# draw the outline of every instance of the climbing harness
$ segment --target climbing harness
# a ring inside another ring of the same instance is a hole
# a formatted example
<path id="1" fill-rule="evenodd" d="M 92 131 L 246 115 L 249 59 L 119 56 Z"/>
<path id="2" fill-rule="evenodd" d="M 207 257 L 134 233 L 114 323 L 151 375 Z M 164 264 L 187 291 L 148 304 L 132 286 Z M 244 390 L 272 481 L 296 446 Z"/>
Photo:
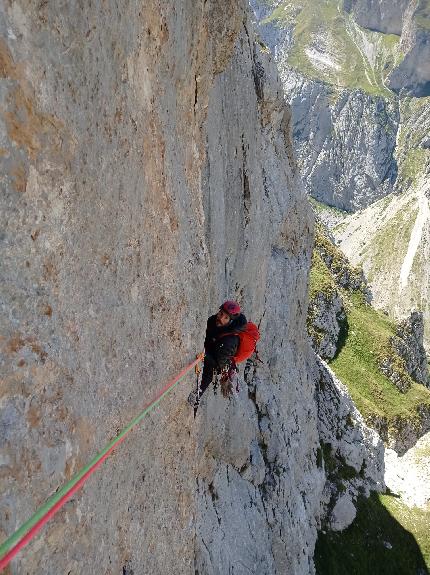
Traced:
<path id="1" fill-rule="evenodd" d="M 43 526 L 79 489 L 119 444 L 123 442 L 127 434 L 176 386 L 185 375 L 202 361 L 205 353 L 200 353 L 195 360 L 181 371 L 177 376 L 158 392 L 151 402 L 147 404 L 141 412 L 99 453 L 67 483 L 45 502 L 33 515 L 0 546 L 0 571 L 4 569 L 20 550 L 31 541 Z"/>
<path id="2" fill-rule="evenodd" d="M 221 373 L 220 378 L 220 385 L 222 394 L 225 399 L 233 395 L 234 388 L 238 394 L 239 392 L 239 382 L 237 374 L 238 374 L 238 368 L 233 359 L 231 365 L 226 367 Z"/>

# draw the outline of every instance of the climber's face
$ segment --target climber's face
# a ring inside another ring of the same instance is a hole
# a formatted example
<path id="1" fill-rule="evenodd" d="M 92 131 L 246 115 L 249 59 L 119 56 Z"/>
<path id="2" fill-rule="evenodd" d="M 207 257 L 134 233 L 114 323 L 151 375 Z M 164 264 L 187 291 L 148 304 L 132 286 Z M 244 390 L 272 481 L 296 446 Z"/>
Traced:
<path id="1" fill-rule="evenodd" d="M 230 317 L 224 310 L 220 309 L 217 314 L 216 319 L 216 325 L 219 327 L 227 326 L 230 322 L 231 318 Z"/>

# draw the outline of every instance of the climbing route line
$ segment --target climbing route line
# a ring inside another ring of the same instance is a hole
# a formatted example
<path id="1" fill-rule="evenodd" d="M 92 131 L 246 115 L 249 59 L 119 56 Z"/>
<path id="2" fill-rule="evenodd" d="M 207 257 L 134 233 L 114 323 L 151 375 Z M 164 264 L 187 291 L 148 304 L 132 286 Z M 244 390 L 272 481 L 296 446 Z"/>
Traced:
<path id="1" fill-rule="evenodd" d="M 180 372 L 173 380 L 166 384 L 135 418 L 84 467 L 68 482 L 45 502 L 35 513 L 0 546 L 0 571 L 4 569 L 15 556 L 27 543 L 31 541 L 48 520 L 78 491 L 87 480 L 120 443 L 122 443 L 127 435 L 153 408 L 157 406 L 164 397 L 173 390 L 183 377 L 204 358 L 203 352 L 191 363 Z"/>

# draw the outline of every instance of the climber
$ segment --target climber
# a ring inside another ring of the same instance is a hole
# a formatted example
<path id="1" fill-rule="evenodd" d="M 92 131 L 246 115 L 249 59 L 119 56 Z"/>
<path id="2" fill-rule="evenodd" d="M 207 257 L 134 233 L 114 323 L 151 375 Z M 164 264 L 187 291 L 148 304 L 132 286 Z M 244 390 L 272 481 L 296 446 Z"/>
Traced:
<path id="1" fill-rule="evenodd" d="M 255 350 L 256 343 L 259 338 L 259 333 L 257 328 L 252 322 L 248 322 L 242 313 L 239 304 L 233 301 L 226 301 L 220 307 L 218 313 L 208 318 L 205 341 L 205 357 L 201 383 L 196 390 L 190 393 L 188 401 L 194 408 L 195 416 L 202 396 L 216 375 L 221 374 L 220 382 L 222 394 L 226 397 L 232 394 L 232 381 L 237 369 L 236 363 L 243 361 L 252 355 Z"/>

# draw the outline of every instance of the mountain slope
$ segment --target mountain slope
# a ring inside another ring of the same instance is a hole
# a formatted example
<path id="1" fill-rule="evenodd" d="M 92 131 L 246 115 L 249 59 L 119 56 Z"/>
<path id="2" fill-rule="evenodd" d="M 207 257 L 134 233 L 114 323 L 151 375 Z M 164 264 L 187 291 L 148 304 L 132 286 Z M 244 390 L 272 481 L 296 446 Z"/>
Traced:
<path id="1" fill-rule="evenodd" d="M 424 313 L 426 348 L 430 343 L 429 310 L 429 232 L 428 183 L 430 171 L 430 99 L 426 94 L 426 83 L 430 78 L 426 53 L 430 31 L 430 15 L 428 1 L 405 1 L 394 3 L 383 0 L 354 0 L 342 2 L 320 0 L 316 2 L 254 2 L 263 38 L 274 51 L 285 89 L 286 98 L 292 105 L 293 136 L 301 174 L 308 193 L 324 204 L 357 214 L 348 217 L 333 230 L 339 245 L 354 265 L 361 265 L 370 282 L 375 306 L 388 311 L 392 318 L 403 318 L 414 308 Z M 331 214 L 325 210 L 329 220 L 341 219 L 343 213 Z"/>
<path id="2" fill-rule="evenodd" d="M 407 98 L 402 102 L 401 113 L 401 123 L 397 142 L 396 153 L 399 169 L 398 186 L 399 190 L 405 190 L 400 195 L 384 198 L 363 211 L 348 217 L 334 228 L 333 232 L 341 248 L 355 265 L 362 265 L 371 286 L 376 306 L 386 310 L 394 317 L 404 317 L 413 309 L 421 310 L 424 315 L 426 348 L 429 349 L 430 335 L 430 242 L 430 186 L 429 182 L 430 166 L 430 152 L 428 140 L 430 128 L 430 98 Z"/>
<path id="3" fill-rule="evenodd" d="M 323 505 L 324 469 L 316 460 L 320 443 L 314 379 L 315 362 L 306 333 L 307 284 L 314 220 L 292 161 L 289 116 L 274 64 L 255 39 L 245 2 L 165 2 L 151 2 L 104 3 L 7 3 L 0 14 L 1 154 L 3 192 L 1 196 L 2 304 L 0 441 L 2 445 L 0 518 L 2 541 L 24 522 L 50 494 L 71 477 L 170 379 L 201 352 L 207 319 L 227 297 L 237 297 L 248 317 L 260 325 L 262 365 L 249 365 L 238 394 L 228 401 L 208 390 L 196 420 L 186 399 L 196 377 L 188 377 L 158 408 L 30 546 L 12 563 L 11 573 L 213 574 L 240 573 L 245 564 L 257 575 L 277 573 L 304 574 L 313 573 L 313 552 Z"/>
<path id="4" fill-rule="evenodd" d="M 429 46 L 430 22 L 426 0 L 393 4 L 382 0 L 341 2 L 336 0 L 264 2 L 253 0 L 252 4 L 256 12 L 262 37 L 275 55 L 288 101 L 292 104 L 293 134 L 302 176 L 308 193 L 324 203 L 351 212 L 365 208 L 373 202 L 399 188 L 398 167 L 398 153 L 399 133 L 407 115 L 405 97 L 409 95 L 415 102 L 425 96 L 430 75 L 427 52 Z M 410 156 L 411 169 L 419 159 L 420 151 L 414 151 Z M 423 114 L 428 107 L 424 103 L 422 107 Z"/>
<path id="5" fill-rule="evenodd" d="M 334 373 L 347 388 L 354 402 L 368 425 L 376 429 L 386 444 L 401 453 L 410 448 L 422 434 L 430 429 L 430 384 L 423 344 L 422 318 L 414 317 L 404 324 L 397 325 L 385 315 L 374 309 L 368 302 L 370 295 L 360 269 L 355 269 L 340 250 L 327 237 L 322 226 L 318 223 L 310 279 L 310 299 L 308 313 L 308 331 L 311 337 L 314 349 L 326 359 Z"/>

